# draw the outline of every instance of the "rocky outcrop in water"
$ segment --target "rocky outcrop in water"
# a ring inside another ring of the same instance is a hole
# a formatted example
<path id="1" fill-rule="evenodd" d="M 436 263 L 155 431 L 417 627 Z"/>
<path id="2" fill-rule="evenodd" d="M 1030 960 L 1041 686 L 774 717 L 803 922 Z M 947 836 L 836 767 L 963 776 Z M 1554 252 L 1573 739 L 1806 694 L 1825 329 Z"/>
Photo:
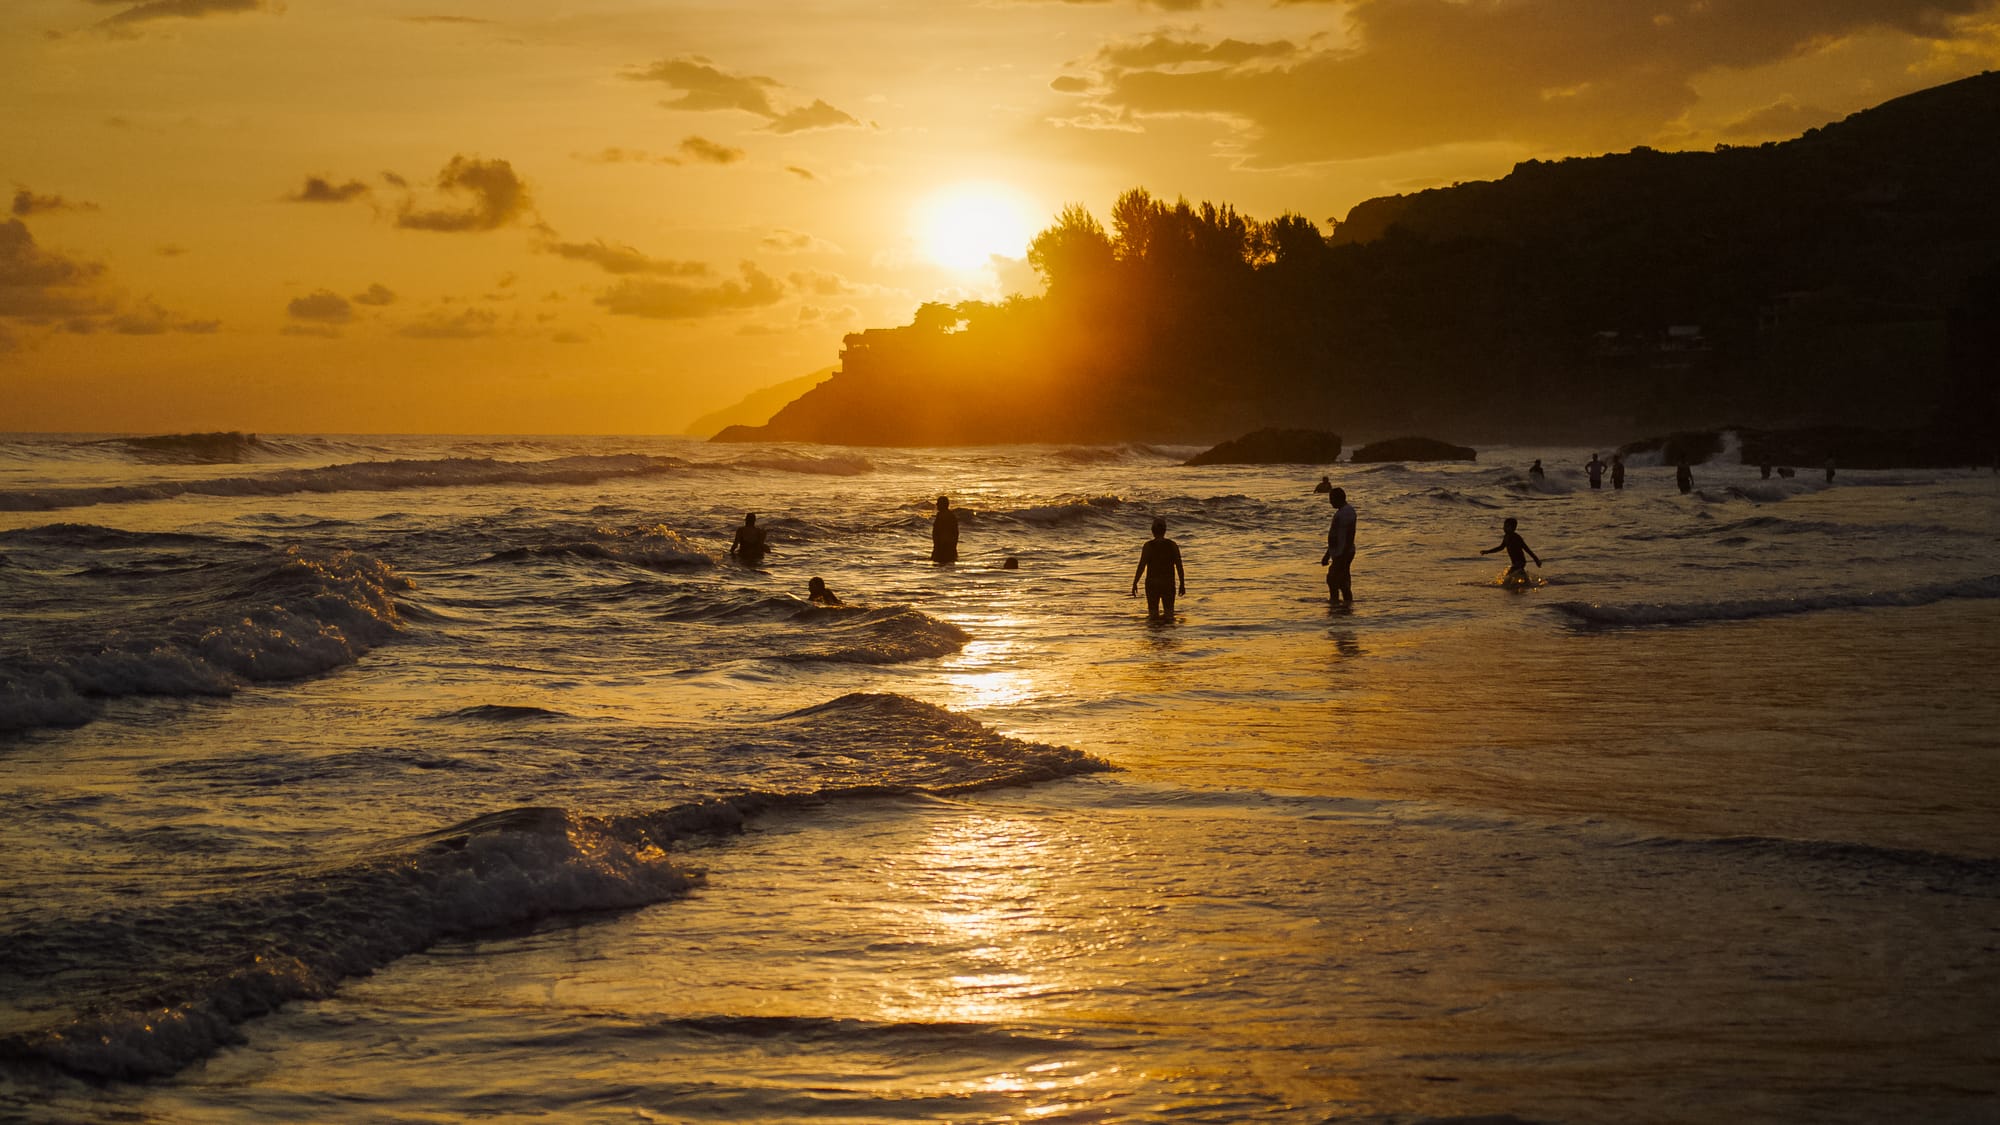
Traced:
<path id="1" fill-rule="evenodd" d="M 1330 464 L 1338 460 L 1343 441 L 1338 434 L 1322 430 L 1266 428 L 1223 442 L 1187 460 L 1184 464 L 1191 466 L 1234 464 Z"/>
<path id="2" fill-rule="evenodd" d="M 1477 455 L 1474 448 L 1456 445 L 1436 439 L 1411 436 L 1369 443 L 1356 450 L 1351 460 L 1358 463 L 1452 461 L 1475 461 Z"/>

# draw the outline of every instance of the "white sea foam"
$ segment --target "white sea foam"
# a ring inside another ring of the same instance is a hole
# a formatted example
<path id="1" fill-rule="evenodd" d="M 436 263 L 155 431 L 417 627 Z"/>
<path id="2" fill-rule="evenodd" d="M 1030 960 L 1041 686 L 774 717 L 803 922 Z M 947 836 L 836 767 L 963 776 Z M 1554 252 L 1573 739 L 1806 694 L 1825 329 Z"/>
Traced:
<path id="1" fill-rule="evenodd" d="M 1580 602 L 1551 603 L 1550 607 L 1580 624 L 1594 626 L 1631 626 L 1684 625 L 1708 622 L 1737 621 L 1841 609 L 1880 607 L 1916 607 L 1953 599 L 2000 599 L 2000 574 L 1980 578 L 1901 589 L 1828 593 L 1791 597 L 1769 597 L 1672 604 L 1610 605 Z"/>

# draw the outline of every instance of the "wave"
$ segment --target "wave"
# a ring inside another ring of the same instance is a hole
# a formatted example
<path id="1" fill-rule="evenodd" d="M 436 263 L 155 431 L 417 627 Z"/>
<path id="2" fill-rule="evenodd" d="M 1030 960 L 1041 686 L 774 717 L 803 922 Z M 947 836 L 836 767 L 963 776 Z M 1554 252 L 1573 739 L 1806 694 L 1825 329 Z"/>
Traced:
<path id="1" fill-rule="evenodd" d="M 567 719 L 572 718 L 568 713 L 542 707 L 525 705 L 482 704 L 462 708 L 443 714 L 440 718 L 477 722 L 500 723 L 533 722 Z"/>
<path id="2" fill-rule="evenodd" d="M 268 555 L 201 566 L 203 585 L 186 596 L 204 608 L 154 624 L 124 627 L 123 622 L 144 619 L 144 609 L 128 616 L 117 603 L 103 632 L 91 632 L 87 622 L 62 621 L 60 634 L 19 638 L 23 651 L 0 650 L 0 734 L 83 724 L 96 716 L 100 700 L 138 695 L 223 696 L 251 683 L 303 678 L 349 664 L 402 629 L 393 595 L 411 586 L 377 559 L 349 551 L 313 551 L 290 547 L 273 563 Z"/>
<path id="3" fill-rule="evenodd" d="M 617 563 L 655 569 L 679 569 L 715 566 L 716 560 L 679 533 L 662 525 L 631 529 L 595 527 L 579 537 L 564 538 L 545 543 L 509 548 L 492 554 L 479 561 L 486 563 L 513 563 L 542 558 L 565 557 Z"/>
<path id="4" fill-rule="evenodd" d="M 276 450 L 253 434 L 230 431 L 103 439 L 90 444 L 115 447 L 142 460 L 184 463 L 230 463 L 253 459 L 260 454 L 276 454 Z"/>
<path id="5" fill-rule="evenodd" d="M 684 841 L 737 834 L 752 817 L 805 810 L 834 800 L 957 793 L 1109 770 L 1109 764 L 1078 751 L 1008 738 L 964 716 L 904 696 L 856 694 L 778 717 L 768 724 L 800 742 L 849 759 L 882 750 L 893 765 L 860 784 L 714 797 L 654 810 L 600 817 L 557 807 L 515 807 L 379 846 L 360 858 L 313 871 L 272 877 L 255 886 L 151 908 L 48 923 L 4 935 L 0 943 L 0 975 L 45 989 L 71 1014 L 53 1023 L 0 1037 L 0 1058 L 16 1069 L 43 1068 L 93 1080 L 132 1080 L 167 1076 L 238 1038 L 236 1026 L 292 1000 L 327 995 L 342 981 L 451 937 L 519 927 L 551 917 L 636 908 L 677 898 L 702 881 L 701 873 L 678 864 L 669 853 Z"/>
<path id="6" fill-rule="evenodd" d="M 961 650 L 971 637 L 961 628 L 905 605 L 865 609 L 857 607 L 810 607 L 798 619 L 819 628 L 818 635 L 804 647 L 785 653 L 783 659 L 799 662 L 817 661 L 860 664 L 889 664 L 941 657 Z"/>
<path id="7" fill-rule="evenodd" d="M 1501 508 L 1503 505 L 1485 500 L 1456 490 L 1440 487 L 1429 487 L 1415 494 L 1422 498 L 1442 503 L 1493 510 Z"/>
<path id="8" fill-rule="evenodd" d="M 689 464 L 679 458 L 634 454 L 568 456 L 539 461 L 510 461 L 487 458 L 454 458 L 363 461 L 313 468 L 277 471 L 266 475 L 154 482 L 126 485 L 0 490 L 0 511 L 44 511 L 104 504 L 139 502 L 194 495 L 225 496 L 273 496 L 350 491 L 388 491 L 410 488 L 462 487 L 502 484 L 585 484 L 624 478 L 638 478 L 682 472 Z"/>
<path id="9" fill-rule="evenodd" d="M 1048 504 L 1032 505 L 1020 508 L 995 510 L 978 513 L 975 522 L 990 519 L 1001 519 L 1026 524 L 1046 526 L 1101 520 L 1114 516 L 1126 502 L 1116 495 L 1101 495 L 1089 497 L 1062 498 Z"/>
<path id="10" fill-rule="evenodd" d="M 740 458 L 719 463 L 726 467 L 829 476 L 857 476 L 875 471 L 876 466 L 867 458 L 861 455 L 835 456 L 814 456 L 801 454 L 790 456 L 763 455 Z"/>
<path id="11" fill-rule="evenodd" d="M 1744 855 L 1774 855 L 1788 860 L 1819 863 L 1872 871 L 1899 870 L 1974 884 L 2000 884 L 2000 858 L 1964 856 L 1922 849 L 1889 847 L 1851 842 L 1744 835 L 1691 839 L 1675 837 L 1647 837 L 1623 845 L 1634 848 Z"/>
<path id="12" fill-rule="evenodd" d="M 1601 627 L 1686 625 L 1710 622 L 1747 620 L 1839 609 L 1883 607 L 1887 608 L 1918 607 L 1955 599 L 1984 599 L 2000 597 L 2000 574 L 1981 578 L 1920 586 L 1909 589 L 1688 603 L 1617 606 L 1578 602 L 1551 603 L 1550 607 L 1580 625 Z"/>

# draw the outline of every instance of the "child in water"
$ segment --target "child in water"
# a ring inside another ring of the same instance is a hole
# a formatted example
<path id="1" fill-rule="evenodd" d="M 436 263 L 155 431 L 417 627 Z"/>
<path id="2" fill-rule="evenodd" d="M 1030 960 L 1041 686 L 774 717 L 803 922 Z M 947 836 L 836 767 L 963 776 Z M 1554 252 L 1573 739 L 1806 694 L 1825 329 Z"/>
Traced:
<path id="1" fill-rule="evenodd" d="M 1503 523 L 1503 538 L 1500 544 L 1482 551 L 1483 555 L 1505 550 L 1510 558 L 1511 566 L 1501 581 L 1505 582 L 1526 581 L 1525 567 L 1527 558 L 1532 558 L 1539 569 L 1543 563 L 1516 530 L 1518 520 L 1509 516 Z"/>
<path id="2" fill-rule="evenodd" d="M 815 604 L 830 606 L 839 606 L 843 604 L 839 598 L 831 591 L 821 577 L 815 576 L 810 578 L 808 590 L 808 600 Z"/>
<path id="3" fill-rule="evenodd" d="M 1184 569 L 1177 543 L 1165 536 L 1166 524 L 1164 518 L 1155 518 L 1151 524 L 1152 538 L 1144 544 L 1132 585 L 1132 595 L 1137 596 L 1140 579 L 1144 576 L 1149 618 L 1171 620 L 1174 612 L 1177 577 L 1179 594 L 1186 594 Z"/>

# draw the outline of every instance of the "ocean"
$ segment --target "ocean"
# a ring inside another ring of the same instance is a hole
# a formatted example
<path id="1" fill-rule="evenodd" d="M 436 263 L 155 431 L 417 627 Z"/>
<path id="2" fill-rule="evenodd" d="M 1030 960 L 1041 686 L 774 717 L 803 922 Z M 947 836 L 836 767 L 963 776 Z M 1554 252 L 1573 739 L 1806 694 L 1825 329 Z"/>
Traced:
<path id="1" fill-rule="evenodd" d="M 1636 462 L 1624 491 L 1587 487 L 1588 448 L 1482 448 L 1477 463 L 1183 468 L 1189 448 L 1036 446 L 927 450 L 706 444 L 670 438 L 0 435 L 0 1115 L 49 1121 L 564 1120 L 690 1122 L 1851 1122 L 2000 1121 L 2000 479 L 1983 470 L 1840 471 L 1766 480 L 1725 454 L 1680 495 L 1670 467 Z M 1172 622 L 1149 622 L 1130 580 L 1156 515 L 1183 551 L 1188 589 Z M 1324 470 L 1359 513 L 1352 610 L 1326 604 Z M 929 514 L 941 494 L 962 514 L 959 561 L 930 564 Z M 1501 584 L 1503 517 L 1546 562 L 1525 586 Z M 745 512 L 769 529 L 770 554 L 753 569 L 725 555 Z M 844 604 L 806 602 L 818 575 Z"/>

